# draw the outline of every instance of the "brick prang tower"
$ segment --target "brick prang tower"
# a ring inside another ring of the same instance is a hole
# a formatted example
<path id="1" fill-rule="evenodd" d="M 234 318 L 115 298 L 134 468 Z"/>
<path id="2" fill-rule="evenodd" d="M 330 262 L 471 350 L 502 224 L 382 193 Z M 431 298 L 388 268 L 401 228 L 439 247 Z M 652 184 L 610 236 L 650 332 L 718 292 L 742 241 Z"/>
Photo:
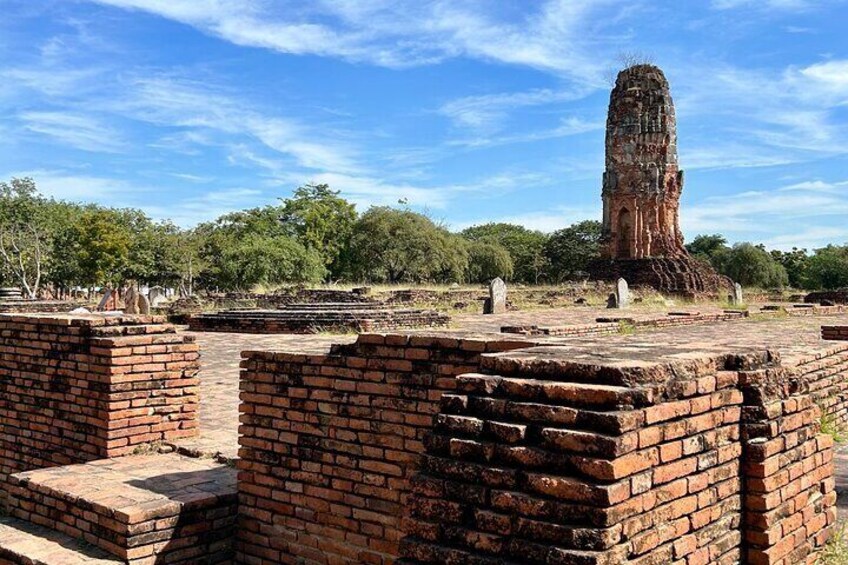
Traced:
<path id="1" fill-rule="evenodd" d="M 639 64 L 620 71 L 610 97 L 606 136 L 606 165 L 603 177 L 603 221 L 601 260 L 590 264 L 590 273 L 596 278 L 610 280 L 622 277 L 632 284 L 652 286 L 663 292 L 693 296 L 707 294 L 720 295 L 731 288 L 731 282 L 708 266 L 692 258 L 685 249 L 679 223 L 679 202 L 684 182 L 683 172 L 678 165 L 676 119 L 668 81 L 661 69 L 653 65 Z"/>

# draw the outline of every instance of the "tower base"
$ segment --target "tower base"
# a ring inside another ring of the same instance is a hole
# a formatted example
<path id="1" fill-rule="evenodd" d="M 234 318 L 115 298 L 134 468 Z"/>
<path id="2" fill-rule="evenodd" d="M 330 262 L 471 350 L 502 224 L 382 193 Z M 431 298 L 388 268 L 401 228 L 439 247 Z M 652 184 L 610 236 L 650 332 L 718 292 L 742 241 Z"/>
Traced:
<path id="1" fill-rule="evenodd" d="M 670 294 L 692 298 L 703 297 L 725 298 L 733 292 L 733 283 L 728 277 L 718 274 L 710 265 L 687 256 L 673 258 L 657 257 L 638 259 L 602 259 L 593 261 L 587 269 L 592 279 L 613 281 L 623 277 L 631 286 L 650 286 L 664 294 Z"/>

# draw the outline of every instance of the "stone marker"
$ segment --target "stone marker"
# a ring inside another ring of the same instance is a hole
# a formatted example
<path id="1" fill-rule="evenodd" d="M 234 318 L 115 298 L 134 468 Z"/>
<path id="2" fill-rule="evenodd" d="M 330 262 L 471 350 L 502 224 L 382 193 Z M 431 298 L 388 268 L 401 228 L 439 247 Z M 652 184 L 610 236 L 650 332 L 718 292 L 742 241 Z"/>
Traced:
<path id="1" fill-rule="evenodd" d="M 125 304 L 124 313 L 127 314 L 139 314 L 139 295 L 134 286 L 129 286 L 124 294 L 124 300 Z"/>
<path id="2" fill-rule="evenodd" d="M 137 300 L 137 306 L 139 314 L 148 315 L 150 314 L 150 309 L 151 305 L 148 297 L 143 294 L 139 294 Z"/>
<path id="3" fill-rule="evenodd" d="M 498 277 L 491 281 L 489 285 L 489 297 L 486 301 L 484 307 L 484 314 L 497 314 L 506 312 L 506 304 L 507 290 L 506 285 L 503 280 Z"/>
<path id="4" fill-rule="evenodd" d="M 743 303 L 743 295 L 742 286 L 738 282 L 734 284 L 733 294 L 731 296 L 731 301 L 733 305 L 738 305 Z"/>
<path id="5" fill-rule="evenodd" d="M 99 303 L 96 309 L 101 312 L 106 310 L 107 306 L 112 295 L 112 289 L 106 288 L 103 297 Z"/>
<path id="6" fill-rule="evenodd" d="M 160 286 L 155 286 L 150 288 L 148 296 L 149 304 L 153 307 L 157 307 L 161 305 L 167 301 L 167 290 Z"/>
<path id="7" fill-rule="evenodd" d="M 611 293 L 608 297 L 606 307 L 610 309 L 618 307 L 618 303 L 617 298 L 615 293 Z"/>
<path id="8" fill-rule="evenodd" d="M 631 298 L 630 296 L 628 283 L 625 279 L 619 278 L 616 283 L 616 299 L 618 308 L 625 308 L 629 307 Z"/>

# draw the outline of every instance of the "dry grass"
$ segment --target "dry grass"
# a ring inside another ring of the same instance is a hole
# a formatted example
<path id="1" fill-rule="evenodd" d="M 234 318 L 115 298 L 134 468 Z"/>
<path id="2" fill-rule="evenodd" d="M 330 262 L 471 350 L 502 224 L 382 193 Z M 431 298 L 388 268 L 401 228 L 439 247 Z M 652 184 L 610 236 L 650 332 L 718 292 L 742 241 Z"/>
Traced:
<path id="1" fill-rule="evenodd" d="M 837 527 L 832 538 L 830 539 L 820 557 L 819 561 L 819 565 L 848 565 L 848 536 L 846 536 L 845 525 Z"/>

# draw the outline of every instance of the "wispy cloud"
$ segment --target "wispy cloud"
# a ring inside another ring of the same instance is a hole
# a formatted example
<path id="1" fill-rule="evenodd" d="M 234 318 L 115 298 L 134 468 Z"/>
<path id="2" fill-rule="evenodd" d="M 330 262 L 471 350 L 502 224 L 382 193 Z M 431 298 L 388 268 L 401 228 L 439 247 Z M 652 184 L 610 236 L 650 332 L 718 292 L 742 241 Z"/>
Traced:
<path id="1" fill-rule="evenodd" d="M 439 113 L 451 119 L 456 126 L 488 131 L 501 124 L 509 115 L 512 111 L 522 108 L 573 101 L 583 98 L 591 92 L 591 88 L 582 87 L 567 90 L 535 89 L 523 92 L 501 93 L 462 97 L 443 104 L 439 109 Z"/>
<path id="2" fill-rule="evenodd" d="M 587 206 L 587 207 L 558 206 L 551 209 L 501 216 L 494 218 L 481 218 L 476 220 L 461 222 L 451 226 L 455 229 L 460 230 L 476 225 L 492 222 L 500 222 L 521 225 L 531 229 L 549 233 L 569 226 L 574 223 L 589 219 L 598 219 L 601 213 L 600 207 Z"/>
<path id="3" fill-rule="evenodd" d="M 183 128 L 187 130 L 170 139 L 183 143 L 191 141 L 203 141 L 204 131 L 211 131 L 255 140 L 278 153 L 291 157 L 298 166 L 314 170 L 355 171 L 358 167 L 355 162 L 355 150 L 324 133 L 314 126 L 308 126 L 294 119 L 262 112 L 227 94 L 219 91 L 209 84 L 177 77 L 155 76 L 138 76 L 131 79 L 125 95 L 108 103 L 106 107 L 114 113 L 128 116 L 136 120 L 163 126 Z"/>
<path id="4" fill-rule="evenodd" d="M 6 173 L 5 178 L 21 177 L 31 177 L 36 181 L 39 191 L 47 196 L 69 201 L 84 202 L 100 202 L 112 205 L 127 206 L 136 199 L 143 199 L 145 193 L 152 192 L 152 188 L 138 186 L 126 180 L 90 175 L 82 175 L 76 172 L 57 169 L 34 169 L 32 170 L 14 171 Z"/>
<path id="5" fill-rule="evenodd" d="M 186 24 L 208 34 L 238 45 L 262 48 L 289 54 L 329 56 L 396 68 L 433 63 L 460 56 L 536 68 L 597 83 L 602 80 L 603 64 L 589 46 L 599 47 L 621 39 L 619 35 L 601 35 L 604 18 L 589 22 L 587 17 L 601 9 L 622 10 L 614 0 L 592 0 L 581 2 L 566 0 L 547 0 L 529 15 L 516 18 L 510 13 L 499 19 L 492 4 L 462 3 L 446 0 L 413 3 L 340 1 L 253 3 L 236 3 L 211 0 L 93 0 L 101 4 L 131 10 L 143 11 Z"/>
<path id="6" fill-rule="evenodd" d="M 119 133 L 114 129 L 104 124 L 99 120 L 89 116 L 72 114 L 61 112 L 32 111 L 20 113 L 17 118 L 22 122 L 24 129 L 53 138 L 60 143 L 85 151 L 115 153 L 125 148 L 126 144 Z"/>
<path id="7" fill-rule="evenodd" d="M 779 248 L 798 246 L 812 247 L 823 242 L 811 236 L 815 232 L 821 235 L 837 230 L 848 231 L 842 224 L 841 218 L 848 214 L 848 196 L 844 187 L 848 186 L 848 181 L 832 182 L 818 180 L 803 182 L 770 190 L 759 190 L 707 198 L 700 202 L 683 208 L 681 212 L 681 226 L 690 237 L 700 233 L 723 233 L 735 240 L 745 239 L 766 240 L 772 245 Z M 809 224 L 810 219 L 815 219 L 814 226 Z"/>
<path id="8" fill-rule="evenodd" d="M 713 0 L 712 7 L 718 10 L 725 10 L 743 7 L 754 7 L 759 9 L 774 10 L 784 10 L 795 11 L 808 9 L 813 5 L 810 0 Z"/>
<path id="9" fill-rule="evenodd" d="M 527 143 L 548 140 L 576 135 L 604 129 L 605 125 L 603 121 L 586 121 L 578 117 L 561 118 L 559 126 L 552 128 L 508 135 L 494 136 L 485 136 L 453 140 L 449 141 L 448 145 L 471 147 L 475 148 L 522 143 Z"/>

